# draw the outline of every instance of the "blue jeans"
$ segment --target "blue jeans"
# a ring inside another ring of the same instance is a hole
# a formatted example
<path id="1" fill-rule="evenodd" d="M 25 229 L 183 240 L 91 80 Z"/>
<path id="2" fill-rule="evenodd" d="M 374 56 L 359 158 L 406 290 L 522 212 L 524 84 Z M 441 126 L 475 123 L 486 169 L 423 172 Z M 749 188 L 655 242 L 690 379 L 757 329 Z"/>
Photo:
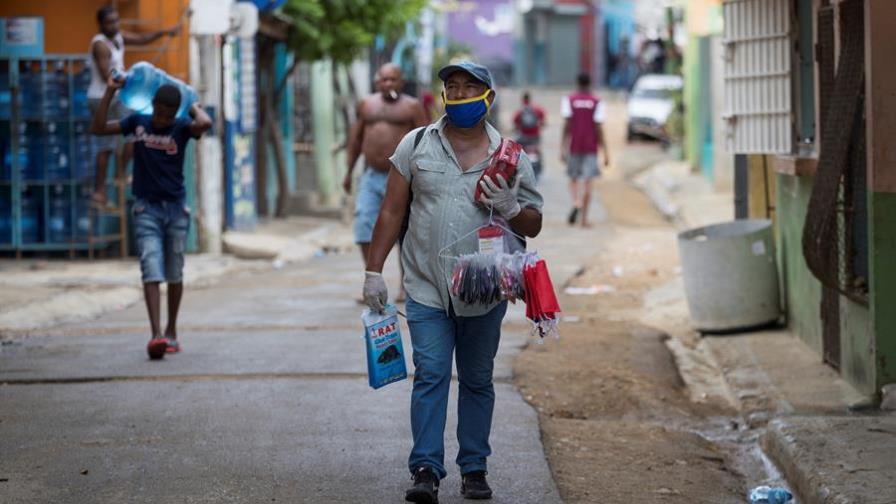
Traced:
<path id="1" fill-rule="evenodd" d="M 458 317 L 450 307 L 448 311 L 430 307 L 407 299 L 407 315 L 413 349 L 413 359 L 415 370 L 411 403 L 411 422 L 413 437 L 413 446 L 409 459 L 410 472 L 422 466 L 429 466 L 443 479 L 446 475 L 444 464 L 444 432 L 446 423 L 449 389 L 452 373 L 452 353 L 456 360 L 459 385 L 457 434 L 459 450 L 456 460 L 462 474 L 478 470 L 486 470 L 486 459 L 491 453 L 489 442 L 495 396 L 492 378 L 495 358 L 499 345 L 501 324 L 507 309 L 507 302 L 501 303 L 485 315 L 474 317 Z"/>
<path id="2" fill-rule="evenodd" d="M 182 282 L 186 238 L 190 220 L 189 210 L 184 202 L 172 201 L 152 202 L 137 198 L 133 207 L 136 245 L 140 260 L 143 283 L 159 282 L 178 283 Z"/>
<path id="3" fill-rule="evenodd" d="M 371 242 L 374 227 L 378 217 L 385 195 L 388 176 L 388 172 L 382 172 L 376 169 L 367 167 L 360 178 L 356 195 L 354 218 L 354 226 L 355 244 L 366 244 Z"/>

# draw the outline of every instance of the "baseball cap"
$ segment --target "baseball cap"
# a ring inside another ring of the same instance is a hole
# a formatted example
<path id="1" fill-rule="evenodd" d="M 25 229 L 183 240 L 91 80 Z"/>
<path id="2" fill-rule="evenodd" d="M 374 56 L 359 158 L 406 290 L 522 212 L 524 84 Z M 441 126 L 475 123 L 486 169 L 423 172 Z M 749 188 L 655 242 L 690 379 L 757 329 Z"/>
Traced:
<path id="1" fill-rule="evenodd" d="M 468 61 L 462 61 L 457 63 L 451 64 L 444 67 L 438 73 L 439 78 L 444 81 L 453 73 L 457 71 L 463 71 L 468 73 L 478 80 L 486 85 L 489 89 L 493 88 L 491 74 L 487 67 Z"/>

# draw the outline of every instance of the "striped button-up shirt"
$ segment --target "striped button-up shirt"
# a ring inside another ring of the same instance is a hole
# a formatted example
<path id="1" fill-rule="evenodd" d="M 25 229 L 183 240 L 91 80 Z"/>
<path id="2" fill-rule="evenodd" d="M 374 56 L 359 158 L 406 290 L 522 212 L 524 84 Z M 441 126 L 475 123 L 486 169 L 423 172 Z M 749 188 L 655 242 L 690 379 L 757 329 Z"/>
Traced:
<path id="1" fill-rule="evenodd" d="M 475 230 L 489 222 L 489 211 L 473 201 L 475 187 L 492 154 L 499 145 L 501 138 L 497 130 L 486 123 L 486 130 L 489 137 L 489 156 L 464 172 L 444 131 L 447 121 L 444 115 L 439 121 L 427 127 L 418 145 L 414 147 L 416 131 L 412 131 L 402 139 L 390 160 L 399 173 L 409 182 L 413 196 L 410 211 L 409 227 L 402 246 L 402 263 L 404 267 L 404 285 L 409 297 L 426 306 L 447 310 L 450 303 L 458 316 L 479 316 L 488 312 L 496 305 L 466 304 L 451 296 L 449 287 L 456 256 L 478 251 L 478 236 Z M 522 208 L 533 208 L 541 212 L 543 199 L 535 187 L 535 177 L 530 161 L 523 152 L 518 165 L 517 176 L 521 178 L 518 199 Z"/>

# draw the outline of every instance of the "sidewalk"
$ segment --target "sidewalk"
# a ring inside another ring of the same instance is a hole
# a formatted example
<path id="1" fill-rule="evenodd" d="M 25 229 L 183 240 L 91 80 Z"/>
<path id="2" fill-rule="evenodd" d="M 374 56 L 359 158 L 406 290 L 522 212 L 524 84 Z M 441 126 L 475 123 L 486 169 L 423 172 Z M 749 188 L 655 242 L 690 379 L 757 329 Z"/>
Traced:
<path id="1" fill-rule="evenodd" d="M 20 335 L 61 324 L 92 319 L 110 311 L 123 309 L 141 299 L 139 264 L 136 258 L 88 261 L 84 260 L 0 260 L 0 338 Z M 223 255 L 189 254 L 185 262 L 184 281 L 188 287 L 206 287 L 226 276 L 247 270 L 261 271 L 283 267 L 286 263 L 303 261 L 322 253 L 344 249 L 352 246 L 349 228 L 338 221 L 320 218 L 294 217 L 262 224 L 252 233 L 225 232 L 225 247 L 228 253 Z"/>
<path id="2" fill-rule="evenodd" d="M 696 227 L 733 219 L 733 193 L 729 191 L 718 191 L 700 174 L 692 172 L 687 161 L 663 160 L 641 173 L 634 175 L 632 179 L 634 185 L 640 189 L 651 199 L 658 210 L 680 230 Z"/>
<path id="3" fill-rule="evenodd" d="M 896 449 L 896 416 L 873 412 L 864 415 L 856 412 L 872 402 L 857 392 L 800 340 L 788 330 L 769 330 L 733 335 L 702 338 L 691 329 L 680 276 L 645 296 L 644 323 L 665 329 L 672 337 L 668 342 L 694 401 L 724 401 L 739 411 L 745 428 L 761 434 L 763 452 L 776 464 L 802 504 L 896 503 L 896 468 L 891 461 Z M 660 211 L 680 230 L 732 219 L 732 193 L 717 192 L 700 176 L 692 173 L 683 162 L 662 162 L 635 177 L 632 182 L 648 195 Z"/>

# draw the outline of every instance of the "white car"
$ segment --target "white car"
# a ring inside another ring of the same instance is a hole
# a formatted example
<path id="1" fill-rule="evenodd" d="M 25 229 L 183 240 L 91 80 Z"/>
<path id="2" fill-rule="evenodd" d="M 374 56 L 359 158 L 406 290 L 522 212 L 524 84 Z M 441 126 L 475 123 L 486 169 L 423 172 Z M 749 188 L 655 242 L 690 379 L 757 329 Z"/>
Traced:
<path id="1" fill-rule="evenodd" d="M 638 136 L 644 136 L 654 138 L 665 142 L 669 139 L 666 129 L 667 121 L 675 106 L 674 94 L 681 91 L 683 84 L 683 78 L 677 75 L 650 74 L 639 77 L 635 84 L 627 103 L 628 117 L 628 126 L 627 139 L 631 140 Z"/>

